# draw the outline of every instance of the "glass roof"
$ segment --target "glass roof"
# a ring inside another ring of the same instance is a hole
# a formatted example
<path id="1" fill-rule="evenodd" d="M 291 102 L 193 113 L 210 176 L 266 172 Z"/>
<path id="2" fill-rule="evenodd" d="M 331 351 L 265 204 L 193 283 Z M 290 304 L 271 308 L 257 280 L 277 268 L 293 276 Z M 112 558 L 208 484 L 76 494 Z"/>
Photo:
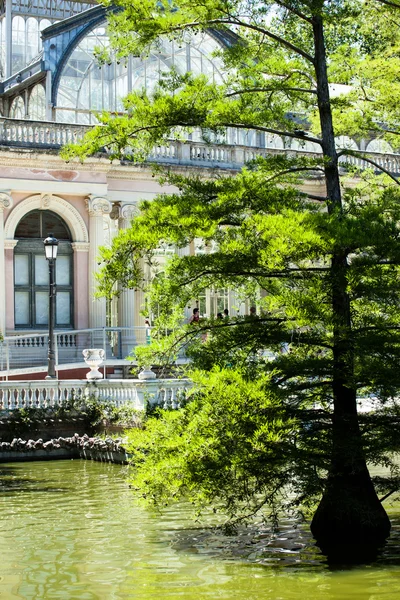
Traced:
<path id="1" fill-rule="evenodd" d="M 96 123 L 96 117 L 90 112 L 103 110 L 119 112 L 123 111 L 122 99 L 129 91 L 146 89 L 150 94 L 159 81 L 161 75 L 173 67 L 181 74 L 190 71 L 196 75 L 205 74 L 211 81 L 222 82 L 222 64 L 218 57 L 213 56 L 213 52 L 219 49 L 219 44 L 207 33 L 192 36 L 181 43 L 164 39 L 160 40 L 146 58 L 131 57 L 124 62 L 114 62 L 100 66 L 94 56 L 94 48 L 109 48 L 109 40 L 105 27 L 97 27 L 79 42 L 67 61 L 62 72 L 57 93 L 56 110 L 56 121 L 87 124 Z"/>

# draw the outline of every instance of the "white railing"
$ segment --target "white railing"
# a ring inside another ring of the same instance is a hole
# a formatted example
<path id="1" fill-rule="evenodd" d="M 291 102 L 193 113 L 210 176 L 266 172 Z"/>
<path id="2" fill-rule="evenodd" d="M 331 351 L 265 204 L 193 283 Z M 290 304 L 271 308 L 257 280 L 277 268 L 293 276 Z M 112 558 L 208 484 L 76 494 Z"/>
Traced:
<path id="1" fill-rule="evenodd" d="M 118 407 L 130 403 L 138 410 L 144 410 L 147 403 L 160 405 L 161 407 L 174 409 L 179 408 L 187 392 L 192 386 L 192 382 L 187 379 L 165 379 L 144 381 L 136 379 L 120 380 L 98 380 L 94 383 L 83 380 L 56 381 L 52 380 L 30 381 L 12 381 L 0 382 L 0 410 L 12 411 L 18 409 L 36 408 L 40 409 L 57 408 L 67 404 L 72 400 L 78 401 L 82 400 L 82 407 L 86 397 L 93 397 L 101 401 L 109 401 Z"/>
<path id="2" fill-rule="evenodd" d="M 61 366 L 78 364 L 85 366 L 82 354 L 82 349 L 98 347 L 105 349 L 105 364 L 126 359 L 135 346 L 147 344 L 149 329 L 144 326 L 131 328 L 123 327 L 109 327 L 90 329 L 56 331 L 54 337 L 56 364 L 56 371 Z M 0 376 L 7 376 L 25 369 L 30 372 L 46 369 L 48 352 L 48 332 L 38 333 L 5 336 L 0 345 Z M 102 367 L 103 371 L 108 367 Z"/>
<path id="3" fill-rule="evenodd" d="M 174 140 L 155 146 L 149 158 L 150 161 L 187 165 L 236 169 L 259 156 L 265 156 L 273 154 L 291 154 L 301 156 L 321 156 L 320 152 L 315 150 L 315 146 L 304 139 L 304 148 L 292 147 L 292 140 L 280 137 L 281 147 L 272 146 L 256 147 L 243 145 L 219 143 L 209 144 L 187 140 L 180 141 Z M 83 125 L 12 119 L 0 117 L 0 145 L 23 147 L 50 148 L 59 149 L 65 144 L 79 141 L 91 127 Z M 400 173 L 400 155 L 392 153 L 368 153 L 369 157 L 379 166 L 392 173 Z M 346 162 L 363 168 L 374 167 L 360 157 L 352 156 L 344 157 L 340 159 L 343 165 Z"/>
<path id="4" fill-rule="evenodd" d="M 65 144 L 78 141 L 83 138 L 84 134 L 88 131 L 88 127 L 80 125 L 37 121 L 0 118 L 0 144 L 20 146 L 28 146 L 58 148 Z"/>

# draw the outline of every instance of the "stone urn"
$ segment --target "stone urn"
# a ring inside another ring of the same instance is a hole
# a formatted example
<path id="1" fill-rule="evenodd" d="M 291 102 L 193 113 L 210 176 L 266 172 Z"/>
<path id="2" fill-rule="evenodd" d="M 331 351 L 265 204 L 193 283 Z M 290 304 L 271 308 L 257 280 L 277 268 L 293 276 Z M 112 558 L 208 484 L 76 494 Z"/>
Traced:
<path id="1" fill-rule="evenodd" d="M 84 349 L 82 352 L 86 364 L 90 367 L 91 371 L 86 374 L 86 377 L 89 381 L 94 380 L 102 379 L 103 377 L 102 373 L 98 369 L 99 365 L 103 362 L 105 355 L 105 350 L 100 348 L 95 348 L 93 349 Z"/>
<path id="2" fill-rule="evenodd" d="M 149 380 L 156 379 L 157 375 L 151 370 L 151 366 L 144 366 L 138 376 L 139 381 L 140 380 Z"/>

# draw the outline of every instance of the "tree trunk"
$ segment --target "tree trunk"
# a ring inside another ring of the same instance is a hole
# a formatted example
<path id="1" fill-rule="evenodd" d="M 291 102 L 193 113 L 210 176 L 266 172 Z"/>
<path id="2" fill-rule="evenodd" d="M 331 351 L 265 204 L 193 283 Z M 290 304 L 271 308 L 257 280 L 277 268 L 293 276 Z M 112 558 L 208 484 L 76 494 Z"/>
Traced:
<path id="1" fill-rule="evenodd" d="M 331 260 L 331 301 L 334 323 L 333 358 L 333 390 L 334 407 L 332 423 L 332 453 L 331 466 L 325 491 L 311 524 L 312 533 L 323 551 L 334 558 L 346 561 L 355 556 L 363 560 L 365 553 L 377 548 L 390 533 L 390 521 L 375 492 L 366 464 L 358 421 L 354 375 L 354 348 L 352 336 L 350 299 L 347 290 L 347 273 L 348 269 L 347 250 L 337 245 Z M 326 161 L 325 172 L 328 199 L 328 212 L 340 220 L 342 216 L 342 205 L 338 161 L 335 145 L 328 84 L 323 23 L 322 17 L 318 15 L 313 18 L 315 57 L 314 61 L 317 85 L 317 94 L 322 136 L 322 149 Z"/>

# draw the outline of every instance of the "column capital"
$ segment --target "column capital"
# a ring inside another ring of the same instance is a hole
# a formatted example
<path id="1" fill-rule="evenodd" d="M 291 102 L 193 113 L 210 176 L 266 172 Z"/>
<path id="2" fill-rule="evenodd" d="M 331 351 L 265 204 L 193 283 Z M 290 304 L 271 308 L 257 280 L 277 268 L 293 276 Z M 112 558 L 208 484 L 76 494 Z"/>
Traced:
<path id="1" fill-rule="evenodd" d="M 122 219 L 131 221 L 135 217 L 139 216 L 140 212 L 139 207 L 135 204 L 127 204 L 122 206 L 120 210 L 120 218 Z"/>
<path id="2" fill-rule="evenodd" d="M 76 252 L 89 252 L 90 244 L 86 242 L 73 242 L 71 245 L 75 253 Z"/>
<path id="3" fill-rule="evenodd" d="M 0 212 L 2 212 L 6 209 L 10 209 L 13 205 L 13 200 L 12 198 L 9 190 L 7 191 L 4 190 L 0 191 Z"/>
<path id="4" fill-rule="evenodd" d="M 4 241 L 4 247 L 6 250 L 10 249 L 14 249 L 18 242 L 18 240 L 12 239 L 7 239 L 5 240 Z"/>
<path id="5" fill-rule="evenodd" d="M 87 204 L 87 208 L 90 216 L 102 216 L 106 214 L 110 214 L 112 210 L 112 205 L 110 201 L 106 197 L 96 196 L 92 194 L 86 200 Z"/>

